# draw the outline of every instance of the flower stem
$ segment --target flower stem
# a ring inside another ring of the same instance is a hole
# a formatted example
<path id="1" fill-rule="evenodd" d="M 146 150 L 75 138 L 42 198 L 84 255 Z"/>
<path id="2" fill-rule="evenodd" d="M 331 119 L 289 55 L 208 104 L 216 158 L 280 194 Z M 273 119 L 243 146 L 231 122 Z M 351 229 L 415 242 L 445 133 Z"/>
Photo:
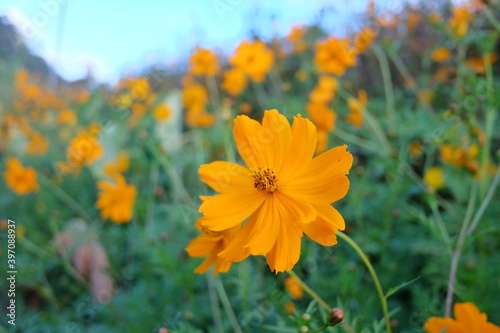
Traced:
<path id="1" fill-rule="evenodd" d="M 340 231 L 336 233 L 337 236 L 347 242 L 358 254 L 361 258 L 365 265 L 369 271 L 375 284 L 381 303 L 386 325 L 387 333 L 391 333 L 390 320 L 388 310 L 387 301 L 378 278 L 376 273 L 367 256 L 357 244 L 354 240 L 353 240 L 347 235 Z"/>
<path id="2" fill-rule="evenodd" d="M 214 323 L 216 328 L 216 332 L 221 333 L 223 333 L 223 329 L 221 316 L 218 301 L 217 293 L 215 289 L 214 281 L 214 277 L 212 273 L 207 273 L 209 274 L 205 274 L 207 279 L 208 291 L 209 293 L 210 305 L 212 312 Z"/>
<path id="3" fill-rule="evenodd" d="M 300 285 L 312 298 L 318 302 L 318 304 L 322 306 L 325 310 L 329 312 L 331 311 L 331 307 L 317 294 L 300 278 L 298 276 L 293 270 L 291 270 L 287 271 L 287 273 L 294 278 L 295 278 Z"/>
<path id="4" fill-rule="evenodd" d="M 376 44 L 372 44 L 372 49 L 376 57 L 377 57 L 382 75 L 383 82 L 386 98 L 387 117 L 391 128 L 395 121 L 395 102 L 394 97 L 393 88 L 389 66 L 389 64 L 386 56 L 382 49 Z"/>
<path id="5" fill-rule="evenodd" d="M 231 324 L 233 329 L 233 332 L 238 333 L 242 333 L 241 327 L 239 325 L 237 319 L 233 310 L 229 299 L 223 285 L 221 280 L 219 279 L 215 279 L 215 285 L 218 295 Z"/>

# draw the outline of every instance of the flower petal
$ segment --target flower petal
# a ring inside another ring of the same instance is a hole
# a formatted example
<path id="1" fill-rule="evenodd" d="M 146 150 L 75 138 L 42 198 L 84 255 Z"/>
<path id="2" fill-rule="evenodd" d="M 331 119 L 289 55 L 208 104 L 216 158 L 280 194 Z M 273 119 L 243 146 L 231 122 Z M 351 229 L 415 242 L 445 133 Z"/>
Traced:
<path id="1" fill-rule="evenodd" d="M 203 197 L 203 201 L 199 208 L 199 212 L 205 214 L 201 222 L 203 226 L 213 231 L 221 231 L 235 226 L 241 223 L 249 216 L 258 209 L 267 196 L 267 194 L 255 190 L 252 188 L 249 190 L 243 190 L 239 192 L 222 193 L 211 197 Z"/>
<path id="2" fill-rule="evenodd" d="M 217 240 L 208 237 L 204 235 L 201 235 L 191 241 L 185 249 L 189 255 L 189 256 L 194 257 L 204 257 L 214 249 L 217 244 Z"/>
<path id="3" fill-rule="evenodd" d="M 266 260 L 271 270 L 277 273 L 292 269 L 294 265 L 298 262 L 300 255 L 302 231 L 298 225 L 286 221 L 280 224 L 280 228 L 278 237 L 274 246 L 266 256 Z"/>
<path id="4" fill-rule="evenodd" d="M 310 223 L 304 224 L 303 223 L 302 228 L 305 234 L 314 241 L 324 246 L 331 246 L 337 243 L 337 239 L 335 233 L 339 230 L 345 230 L 345 223 L 343 218 L 339 212 L 336 209 L 329 205 L 318 205 L 316 208 L 318 212 L 318 216 L 316 220 Z"/>
<path id="5" fill-rule="evenodd" d="M 467 302 L 463 303 L 454 303 L 454 315 L 458 323 L 468 331 L 473 332 L 479 332 L 482 325 L 484 325 L 487 321 L 486 315 L 481 313 L 477 307 L 471 302 Z"/>
<path id="6" fill-rule="evenodd" d="M 459 324 L 452 319 L 448 318 L 430 317 L 424 325 L 424 329 L 429 333 L 440 333 L 447 329 L 446 332 L 449 333 L 470 333 L 462 329 Z"/>
<path id="7" fill-rule="evenodd" d="M 349 188 L 349 181 L 345 175 L 348 174 L 351 167 L 353 158 L 351 154 L 346 151 L 347 145 L 336 147 L 314 158 L 307 167 L 304 173 L 288 183 L 283 184 L 282 190 L 298 200 L 302 200 L 311 203 L 320 204 L 331 203 L 340 199 L 345 196 Z"/>
<path id="8" fill-rule="evenodd" d="M 234 163 L 221 161 L 217 161 L 209 164 L 202 164 L 199 169 L 199 174 L 202 181 L 216 191 L 222 193 L 234 191 L 239 191 L 243 188 L 253 189 L 253 184 L 252 179 L 249 174 L 249 170 L 242 166 Z"/>
<path id="9" fill-rule="evenodd" d="M 249 219 L 245 224 L 235 235 L 223 251 L 218 254 L 219 257 L 227 261 L 234 262 L 239 262 L 243 260 L 249 256 L 248 249 L 243 246 L 247 244 L 249 237 L 251 233 L 254 228 L 261 209 L 259 208 Z"/>
<path id="10" fill-rule="evenodd" d="M 301 174 L 309 163 L 310 163 L 316 147 L 317 135 L 316 129 L 312 122 L 307 119 L 303 118 L 299 115 L 295 116 L 291 130 L 291 145 L 287 155 L 285 157 L 284 164 L 286 167 L 279 173 L 279 180 L 285 183 L 287 182 L 295 176 Z"/>
<path id="11" fill-rule="evenodd" d="M 244 246 L 251 255 L 263 255 L 269 252 L 274 245 L 278 236 L 279 228 L 280 224 L 284 222 L 280 218 L 280 214 L 283 209 L 274 195 L 269 195 L 265 202 L 262 205 L 254 226 L 248 237 L 246 245 Z"/>
<path id="12" fill-rule="evenodd" d="M 266 156 L 268 165 L 263 165 L 274 169 L 277 174 L 279 175 L 283 167 L 288 168 L 288 164 L 285 163 L 285 157 L 291 148 L 292 136 L 292 132 L 288 120 L 275 109 L 265 111 L 262 123 L 263 129 L 268 133 L 272 133 L 272 137 L 270 137 L 269 143 L 266 143 L 268 156 Z"/>

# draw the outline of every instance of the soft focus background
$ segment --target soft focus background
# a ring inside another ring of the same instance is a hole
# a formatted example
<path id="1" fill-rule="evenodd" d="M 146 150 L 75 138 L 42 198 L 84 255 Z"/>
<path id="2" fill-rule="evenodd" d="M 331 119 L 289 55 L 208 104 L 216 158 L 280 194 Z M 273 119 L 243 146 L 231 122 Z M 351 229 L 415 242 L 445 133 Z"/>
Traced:
<path id="1" fill-rule="evenodd" d="M 0 283 L 1 332 L 359 332 L 424 332 L 441 332 L 423 325 L 432 317 L 454 317 L 453 304 L 469 302 L 487 315 L 490 322 L 500 325 L 500 190 L 499 152 L 500 148 L 500 1 L 421 1 L 231 0 L 187 1 L 1 0 L 0 7 Z M 199 218 L 200 195 L 215 194 L 198 178 L 199 165 L 219 160 L 241 162 L 232 135 L 233 118 L 244 114 L 261 122 L 264 110 L 276 108 L 291 122 L 298 113 L 314 122 L 318 135 L 317 154 L 345 143 L 354 157 L 348 194 L 334 205 L 346 221 L 346 233 L 363 249 L 378 275 L 391 318 L 387 324 L 372 277 L 356 251 L 341 239 L 332 247 L 322 246 L 303 236 L 301 256 L 293 271 L 332 307 L 343 309 L 344 323 L 330 327 L 329 316 L 288 273 L 271 273 L 263 256 L 249 258 L 220 273 L 211 266 L 204 275 L 194 272 L 206 257 L 214 259 L 223 240 L 194 224 Z M 16 326 L 9 324 L 7 271 L 9 263 L 8 240 L 15 236 Z M 209 244 L 201 256 L 185 250 L 201 237 Z M 462 326 L 465 333 L 483 317 L 471 315 Z"/>

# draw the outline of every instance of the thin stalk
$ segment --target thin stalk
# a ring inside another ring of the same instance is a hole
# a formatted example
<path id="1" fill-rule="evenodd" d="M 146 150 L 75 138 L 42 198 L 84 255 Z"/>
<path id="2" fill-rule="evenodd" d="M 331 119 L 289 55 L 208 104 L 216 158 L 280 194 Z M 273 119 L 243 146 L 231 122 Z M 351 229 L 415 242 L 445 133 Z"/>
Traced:
<path id="1" fill-rule="evenodd" d="M 415 80 L 414 76 L 410 73 L 407 67 L 397 53 L 392 54 L 394 55 L 390 55 L 390 58 L 393 62 L 403 77 L 403 78 L 415 81 Z"/>
<path id="2" fill-rule="evenodd" d="M 481 196 L 483 197 L 486 191 L 486 188 L 488 185 L 487 168 L 489 164 L 490 160 L 490 153 L 491 141 L 493 134 L 494 125 L 496 116 L 496 111 L 494 107 L 494 87 L 492 67 L 489 55 L 483 55 L 483 59 L 485 66 L 485 73 L 487 85 L 487 89 L 486 94 L 487 94 L 488 106 L 486 110 L 485 129 L 485 140 L 484 145 L 482 150 L 481 163 L 480 175 L 481 183 Z"/>
<path id="3" fill-rule="evenodd" d="M 391 328 L 389 314 L 388 310 L 387 301 L 380 283 L 376 273 L 368 258 L 361 248 L 357 244 L 354 240 L 353 240 L 347 235 L 340 231 L 336 233 L 337 236 L 347 242 L 358 254 L 364 263 L 371 275 L 377 290 L 381 304 L 384 316 L 387 332 L 387 333 L 391 333 Z"/>
<path id="4" fill-rule="evenodd" d="M 448 280 L 447 292 L 445 304 L 445 317 L 450 317 L 453 300 L 453 296 L 455 283 L 456 279 L 456 273 L 458 266 L 459 261 L 462 251 L 470 220 L 471 220 L 474 203 L 476 199 L 476 195 L 477 191 L 474 183 L 471 188 L 471 192 L 465 218 L 464 218 L 460 232 L 457 241 L 455 249 L 453 252 L 449 275 Z"/>
<path id="5" fill-rule="evenodd" d="M 494 16 L 490 9 L 486 6 L 485 5 L 484 11 L 487 18 L 492 25 L 499 31 L 500 31 L 500 21 L 497 20 Z"/>
<path id="6" fill-rule="evenodd" d="M 218 293 L 219 298 L 225 310 L 233 329 L 233 332 L 240 333 L 242 333 L 241 327 L 239 325 L 237 319 L 233 310 L 229 299 L 223 285 L 221 280 L 219 279 L 215 279 L 215 286 Z"/>
<path id="7" fill-rule="evenodd" d="M 430 200 L 429 204 L 431 208 L 432 212 L 434 216 L 434 220 L 439 230 L 444 241 L 449 254 L 451 255 L 452 254 L 452 250 L 451 241 L 447 230 L 445 226 L 440 213 L 439 212 L 436 201 L 434 200 Z"/>
<path id="8" fill-rule="evenodd" d="M 381 48 L 377 44 L 373 44 L 372 49 L 376 57 L 377 57 L 382 75 L 383 82 L 386 98 L 386 107 L 388 120 L 390 125 L 394 125 L 395 119 L 395 104 L 394 93 L 388 60 L 385 54 Z"/>
<path id="9" fill-rule="evenodd" d="M 380 152 L 379 146 L 378 146 L 374 143 L 370 141 L 349 133 L 342 130 L 338 128 L 337 128 L 333 131 L 333 135 L 337 136 L 339 138 L 343 141 L 349 142 L 355 144 L 368 150 L 370 150 L 376 152 Z"/>
<path id="10" fill-rule="evenodd" d="M 209 94 L 216 118 L 219 120 L 222 118 L 221 111 L 221 102 L 219 93 L 215 79 L 213 76 L 209 76 L 211 77 L 206 77 L 206 82 L 209 89 Z"/>
<path id="11" fill-rule="evenodd" d="M 91 218 L 78 202 L 76 201 L 58 186 L 56 185 L 42 173 L 38 173 L 39 178 L 43 184 L 50 188 L 50 189 L 55 195 L 57 197 L 76 213 L 79 216 L 86 221 L 90 223 L 93 222 Z"/>
<path id="12" fill-rule="evenodd" d="M 317 294 L 292 270 L 287 271 L 287 273 L 291 276 L 296 279 L 296 280 L 301 286 L 312 298 L 318 302 L 318 304 L 322 306 L 328 313 L 330 312 L 332 308 Z"/>
<path id="13" fill-rule="evenodd" d="M 266 93 L 263 88 L 262 83 L 252 83 L 252 86 L 255 94 L 259 103 L 259 105 L 262 111 L 268 109 L 269 109 L 269 101 Z"/>
<path id="14" fill-rule="evenodd" d="M 211 308 L 214 322 L 216 328 L 216 332 L 221 333 L 225 332 L 223 330 L 221 315 L 218 303 L 218 299 L 214 284 L 214 278 L 213 274 L 209 272 L 208 274 L 204 274 L 206 275 Z"/>
<path id="15" fill-rule="evenodd" d="M 494 193 L 500 182 L 500 168 L 498 168 L 497 172 L 493 181 L 484 199 L 474 217 L 466 233 L 467 236 L 471 234 L 477 226 L 481 218 L 489 204 L 492 198 Z"/>

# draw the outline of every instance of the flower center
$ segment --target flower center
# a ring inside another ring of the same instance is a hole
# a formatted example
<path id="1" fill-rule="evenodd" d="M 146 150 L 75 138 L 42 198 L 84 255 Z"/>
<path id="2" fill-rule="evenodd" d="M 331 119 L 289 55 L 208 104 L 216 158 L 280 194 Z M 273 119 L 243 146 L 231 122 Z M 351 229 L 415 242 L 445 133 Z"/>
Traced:
<path id="1" fill-rule="evenodd" d="M 272 193 L 276 191 L 279 186 L 278 182 L 277 177 L 274 170 L 268 167 L 256 167 L 250 169 L 250 175 L 254 180 L 254 187 L 259 191 L 266 191 Z"/>

